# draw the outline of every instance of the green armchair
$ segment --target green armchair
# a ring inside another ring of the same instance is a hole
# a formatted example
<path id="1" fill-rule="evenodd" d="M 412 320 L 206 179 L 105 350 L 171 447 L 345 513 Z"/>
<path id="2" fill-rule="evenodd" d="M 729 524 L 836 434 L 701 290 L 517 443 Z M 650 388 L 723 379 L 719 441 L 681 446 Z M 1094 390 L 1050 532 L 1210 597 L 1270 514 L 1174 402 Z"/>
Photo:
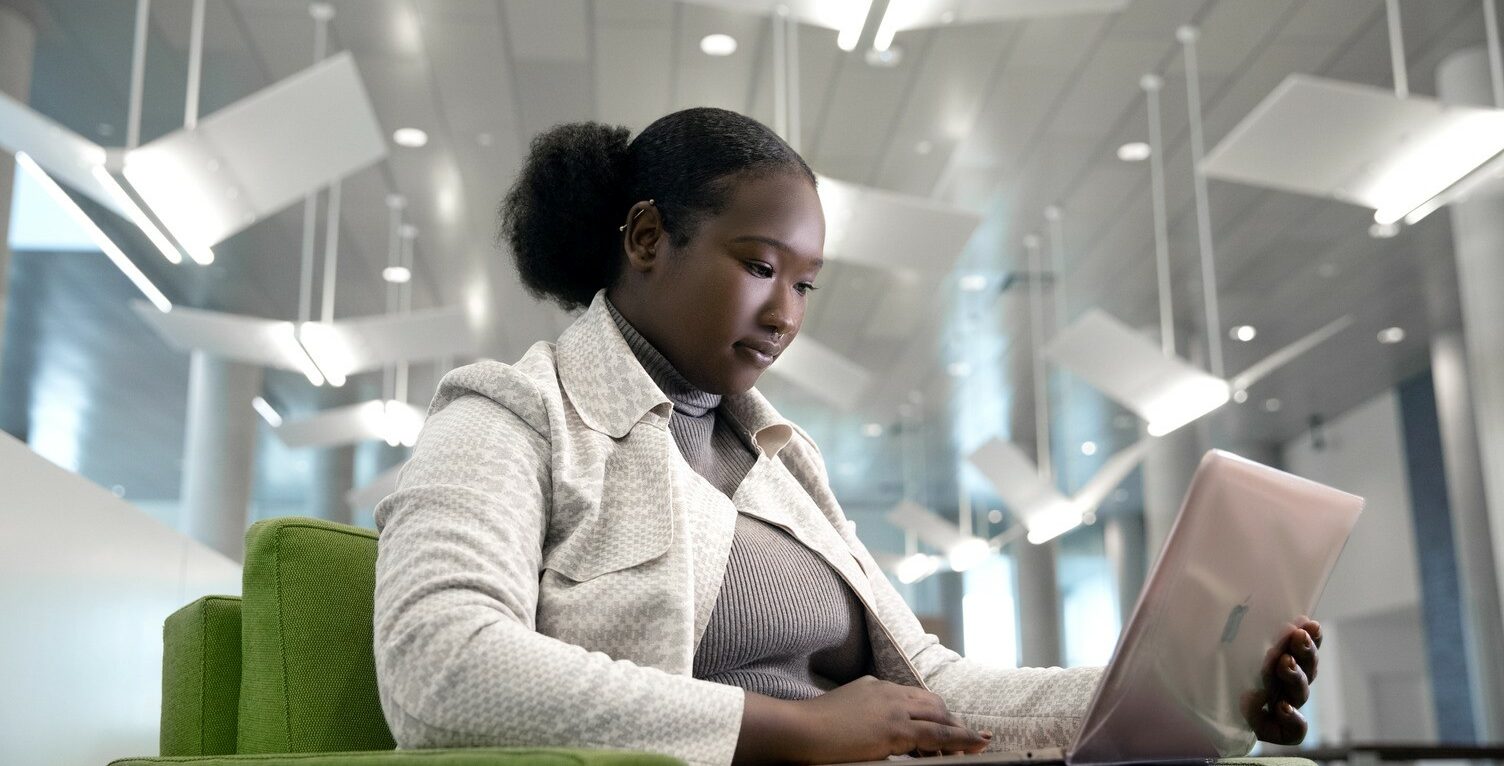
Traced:
<path id="1" fill-rule="evenodd" d="M 121 758 L 110 766 L 180 763 L 226 766 L 238 764 L 316 766 L 676 766 L 682 762 L 666 756 L 634 752 L 549 748 L 488 748 L 398 751 L 382 715 L 378 697 L 372 643 L 372 618 L 377 534 L 365 529 L 308 518 L 286 517 L 256 523 L 247 533 L 242 597 L 209 596 L 190 603 L 169 617 L 164 626 L 163 694 L 159 758 Z"/>

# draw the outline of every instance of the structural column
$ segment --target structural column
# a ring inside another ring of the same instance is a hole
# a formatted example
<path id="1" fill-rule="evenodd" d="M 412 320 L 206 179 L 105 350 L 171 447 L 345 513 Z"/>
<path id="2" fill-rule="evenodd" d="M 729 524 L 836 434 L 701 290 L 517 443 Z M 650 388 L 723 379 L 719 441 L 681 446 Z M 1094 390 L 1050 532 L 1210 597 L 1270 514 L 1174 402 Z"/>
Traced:
<path id="1" fill-rule="evenodd" d="M 0 91 L 24 103 L 28 102 L 35 44 L 35 27 L 32 21 L 16 7 L 0 0 Z M 10 255 L 9 237 L 15 163 L 13 156 L 6 152 L 0 152 L 0 345 L 4 342 Z"/>
<path id="2" fill-rule="evenodd" d="M 306 512 L 309 516 L 347 524 L 353 522 L 353 513 L 346 498 L 354 483 L 355 444 L 347 444 L 328 447 L 310 448 L 311 468 L 311 483 L 307 497 L 308 503 Z M 320 408 L 325 410 L 352 404 L 358 396 L 353 386 L 342 388 L 325 388 L 320 390 Z"/>
<path id="3" fill-rule="evenodd" d="M 191 355 L 181 497 L 182 509 L 182 531 L 237 561 L 243 560 L 243 538 L 247 525 L 258 426 L 251 401 L 261 392 L 263 372 L 260 367 L 230 361 L 197 349 Z"/>
<path id="4" fill-rule="evenodd" d="M 1145 546 L 1145 518 L 1140 512 L 1116 511 L 1106 516 L 1103 529 L 1105 554 L 1112 572 L 1114 584 L 1117 592 L 1120 623 L 1125 628 L 1136 604 L 1144 583 L 1148 556 Z"/>
<path id="5" fill-rule="evenodd" d="M 1194 472 L 1205 450 L 1198 423 L 1191 423 L 1160 438 L 1149 450 L 1142 465 L 1145 539 L 1144 544 L 1147 566 L 1151 568 L 1158 557 L 1178 513 Z"/>
<path id="6" fill-rule="evenodd" d="M 1061 665 L 1063 661 L 1061 634 L 1060 601 L 1057 580 L 1058 538 L 1041 545 L 1034 545 L 1022 540 L 1014 544 L 1013 551 L 1017 566 L 1018 610 L 1020 618 L 1019 631 L 1022 665 L 1028 667 L 1048 667 Z"/>
<path id="7" fill-rule="evenodd" d="M 1499 298 L 1504 288 L 1504 188 L 1496 182 L 1449 206 L 1461 313 L 1461 345 L 1454 333 L 1441 332 L 1432 347 L 1438 416 L 1441 425 L 1461 592 L 1466 604 L 1464 615 L 1478 736 L 1485 741 L 1504 739 L 1504 625 L 1500 619 L 1500 595 L 1504 587 L 1504 505 L 1504 302 Z M 1437 70 L 1438 94 L 1443 101 L 1494 106 L 1486 51 L 1480 48 L 1458 52 L 1445 59 Z"/>

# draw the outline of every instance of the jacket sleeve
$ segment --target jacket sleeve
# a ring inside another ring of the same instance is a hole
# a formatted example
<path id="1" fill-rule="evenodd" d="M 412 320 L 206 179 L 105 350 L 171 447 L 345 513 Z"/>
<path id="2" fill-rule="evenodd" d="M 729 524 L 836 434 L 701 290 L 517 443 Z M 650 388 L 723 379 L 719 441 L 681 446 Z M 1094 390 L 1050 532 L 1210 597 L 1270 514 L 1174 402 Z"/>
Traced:
<path id="1" fill-rule="evenodd" d="M 622 661 L 540 634 L 534 628 L 545 531 L 551 495 L 551 451 L 546 418 L 535 393 L 512 408 L 475 392 L 455 395 L 445 403 L 443 389 L 396 490 L 376 509 L 380 535 L 374 614 L 374 649 L 383 711 L 400 747 L 527 746 L 599 747 L 658 752 L 700 764 L 729 764 L 739 734 L 744 691 Z"/>
<path id="2" fill-rule="evenodd" d="M 941 644 L 936 636 L 925 632 L 916 616 L 884 574 L 855 533 L 854 525 L 842 518 L 843 536 L 868 574 L 876 602 L 873 607 L 908 662 L 930 690 L 942 697 L 951 713 L 973 729 L 990 730 L 994 735 L 988 750 L 1015 750 L 1070 746 L 1100 679 L 1103 668 L 1006 668 L 966 659 Z M 823 461 L 815 459 L 820 481 L 826 482 Z"/>

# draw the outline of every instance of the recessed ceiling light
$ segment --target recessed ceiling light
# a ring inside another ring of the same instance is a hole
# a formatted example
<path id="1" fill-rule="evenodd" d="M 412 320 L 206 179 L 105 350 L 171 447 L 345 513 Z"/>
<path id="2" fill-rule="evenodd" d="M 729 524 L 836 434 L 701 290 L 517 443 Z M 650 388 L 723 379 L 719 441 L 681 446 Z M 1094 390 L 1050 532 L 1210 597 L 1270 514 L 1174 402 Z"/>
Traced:
<path id="1" fill-rule="evenodd" d="M 988 512 L 987 517 L 988 521 L 993 524 L 997 524 L 1002 522 L 1004 517 L 1003 512 L 999 509 L 993 509 Z"/>
<path id="2" fill-rule="evenodd" d="M 390 283 L 400 284 L 408 282 L 411 278 L 411 273 L 408 268 L 400 266 L 393 266 L 384 268 L 382 275 L 383 279 Z"/>
<path id="3" fill-rule="evenodd" d="M 1232 398 L 1235 403 L 1242 404 L 1248 400 L 1248 394 L 1246 390 L 1240 390 L 1233 391 Z"/>
<path id="4" fill-rule="evenodd" d="M 1406 335 L 1403 328 L 1395 326 L 1383 329 L 1377 335 L 1378 341 L 1385 344 L 1396 344 L 1404 340 Z"/>
<path id="5" fill-rule="evenodd" d="M 483 147 L 488 147 L 492 145 L 494 141 L 494 137 L 492 133 L 488 132 L 482 132 L 477 134 L 476 138 L 477 144 Z"/>
<path id="6" fill-rule="evenodd" d="M 700 44 L 701 51 L 707 55 L 719 57 L 729 56 L 737 50 L 737 40 L 729 35 L 719 33 L 707 35 L 701 39 Z"/>
<path id="7" fill-rule="evenodd" d="M 392 137 L 394 142 L 400 146 L 411 148 L 419 148 L 425 146 L 428 141 L 428 134 L 423 130 L 416 128 L 400 128 L 395 130 Z"/>
<path id="8" fill-rule="evenodd" d="M 1269 412 L 1278 412 L 1282 407 L 1282 402 L 1276 398 L 1270 398 L 1265 401 L 1264 406 L 1265 410 Z"/>
<path id="9" fill-rule="evenodd" d="M 1081 444 L 1080 449 L 1083 455 L 1090 456 L 1094 455 L 1098 449 L 1097 444 L 1093 441 L 1086 441 Z"/>
<path id="10" fill-rule="evenodd" d="M 987 285 L 987 276 L 980 274 L 967 274 L 960 279 L 960 287 L 963 291 L 970 292 L 979 292 L 985 289 Z"/>
<path id="11" fill-rule="evenodd" d="M 915 146 L 915 153 L 922 155 L 927 155 L 932 151 L 933 147 L 932 143 L 927 140 L 919 140 Z"/>
<path id="12" fill-rule="evenodd" d="M 1151 147 L 1146 142 L 1131 142 L 1121 145 L 1117 150 L 1117 155 L 1120 160 L 1128 162 L 1135 162 L 1142 161 L 1150 157 L 1151 153 Z"/>
<path id="13" fill-rule="evenodd" d="M 877 437 L 882 435 L 883 429 L 882 425 L 874 422 L 875 423 L 867 423 L 863 428 L 863 435 L 869 437 Z"/>
<path id="14" fill-rule="evenodd" d="M 956 15 L 954 11 L 949 10 L 942 12 L 939 18 L 942 24 L 950 24 L 955 21 Z"/>
<path id="15" fill-rule="evenodd" d="M 967 362 L 961 361 L 949 363 L 947 369 L 948 373 L 953 377 L 959 378 L 968 376 L 971 372 L 971 367 Z"/>
<path id="16" fill-rule="evenodd" d="M 1241 342 L 1247 342 L 1251 341 L 1255 338 L 1257 333 L 1256 328 L 1250 325 L 1239 325 L 1232 328 L 1229 332 L 1230 337 Z"/>

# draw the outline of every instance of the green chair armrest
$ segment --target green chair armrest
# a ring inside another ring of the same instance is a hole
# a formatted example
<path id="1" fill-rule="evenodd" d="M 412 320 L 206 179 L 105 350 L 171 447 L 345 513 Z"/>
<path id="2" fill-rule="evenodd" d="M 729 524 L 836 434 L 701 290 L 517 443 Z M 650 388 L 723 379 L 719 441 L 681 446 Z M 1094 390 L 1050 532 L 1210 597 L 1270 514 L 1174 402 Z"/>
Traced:
<path id="1" fill-rule="evenodd" d="M 168 756 L 211 755 L 235 753 L 241 669 L 241 618 L 239 598 L 226 596 L 206 596 L 187 605 L 168 617 L 164 624 L 163 678 L 159 752 Z"/>
<path id="2" fill-rule="evenodd" d="M 196 766 L 684 766 L 680 760 L 663 755 L 629 751 L 556 748 L 463 748 L 447 749 L 282 754 L 263 754 L 126 758 L 111 762 L 110 766 L 162 766 L 166 764 L 192 764 Z"/>

